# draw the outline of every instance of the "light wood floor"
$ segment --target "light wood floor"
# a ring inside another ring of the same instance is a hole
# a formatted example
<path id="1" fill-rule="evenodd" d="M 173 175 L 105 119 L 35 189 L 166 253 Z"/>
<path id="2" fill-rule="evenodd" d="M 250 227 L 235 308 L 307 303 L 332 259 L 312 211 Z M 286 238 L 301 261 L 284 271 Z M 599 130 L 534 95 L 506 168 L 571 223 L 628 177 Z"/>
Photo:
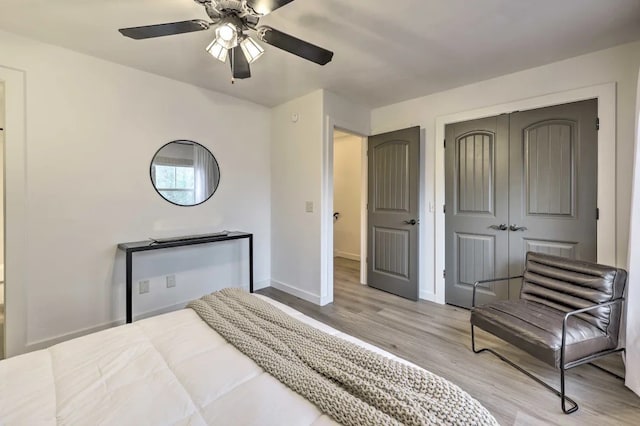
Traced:
<path id="1" fill-rule="evenodd" d="M 320 307 L 272 288 L 265 289 L 258 292 L 288 305 L 339 330 L 350 334 L 408 360 L 459 385 L 488 408 L 502 425 L 640 425 L 640 398 L 625 387 L 621 381 L 588 365 L 577 367 L 567 373 L 567 393 L 581 405 L 579 411 L 568 416 L 561 413 L 559 398 L 490 354 L 473 354 L 470 348 L 469 314 L 467 310 L 451 306 L 444 306 L 424 301 L 413 302 L 359 284 L 359 266 L 357 262 L 335 258 L 334 304 Z M 479 331 L 477 342 L 496 348 L 505 355 L 551 383 L 560 384 L 557 371 L 512 347 Z M 623 365 L 619 355 L 613 355 L 604 365 L 623 374 Z"/>

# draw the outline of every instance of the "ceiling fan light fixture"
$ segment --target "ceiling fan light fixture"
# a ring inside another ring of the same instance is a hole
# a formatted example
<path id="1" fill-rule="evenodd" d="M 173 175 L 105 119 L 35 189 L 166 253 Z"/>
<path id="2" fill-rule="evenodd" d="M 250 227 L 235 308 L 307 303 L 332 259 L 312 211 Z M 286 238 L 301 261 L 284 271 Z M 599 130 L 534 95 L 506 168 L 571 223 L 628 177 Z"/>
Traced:
<path id="1" fill-rule="evenodd" d="M 248 63 L 250 64 L 257 60 L 264 53 L 264 49 L 253 39 L 251 37 L 245 36 L 240 43 L 240 46 L 246 58 Z"/>
<path id="2" fill-rule="evenodd" d="M 257 42 L 265 43 L 319 65 L 325 65 L 333 59 L 333 52 L 268 26 L 258 26 L 260 18 L 294 1 L 295 0 L 195 0 L 199 5 L 203 6 L 210 20 L 195 19 L 183 21 L 118 29 L 122 35 L 136 40 L 149 39 L 212 29 L 215 33 L 214 39 L 206 48 L 207 52 L 219 61 L 230 63 L 233 79 L 246 79 L 251 77 L 250 65 L 264 54 L 264 47 Z M 255 31 L 257 35 L 256 39 L 246 36 L 249 30 Z"/>
<path id="3" fill-rule="evenodd" d="M 219 43 L 218 38 L 215 38 L 211 43 L 206 49 L 208 53 L 209 53 L 215 58 L 222 62 L 226 62 L 228 55 L 228 50 L 226 47 Z"/>
<path id="4" fill-rule="evenodd" d="M 238 45 L 238 29 L 234 24 L 230 22 L 226 22 L 219 25 L 215 30 L 216 37 L 216 41 L 227 49 L 232 49 Z"/>

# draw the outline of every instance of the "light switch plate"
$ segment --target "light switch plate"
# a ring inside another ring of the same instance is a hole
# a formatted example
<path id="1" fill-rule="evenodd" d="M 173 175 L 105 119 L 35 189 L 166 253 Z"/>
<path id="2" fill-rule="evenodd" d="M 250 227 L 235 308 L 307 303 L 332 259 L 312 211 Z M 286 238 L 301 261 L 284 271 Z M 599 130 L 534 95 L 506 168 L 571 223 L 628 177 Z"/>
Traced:
<path id="1" fill-rule="evenodd" d="M 139 294 L 145 294 L 150 292 L 150 284 L 149 280 L 139 281 Z"/>
<path id="2" fill-rule="evenodd" d="M 166 288 L 172 288 L 176 287 L 176 276 L 174 275 L 169 275 L 167 276 L 166 277 Z"/>
<path id="3" fill-rule="evenodd" d="M 308 213 L 312 213 L 314 208 L 313 202 L 311 201 L 307 201 L 305 204 L 305 211 Z"/>

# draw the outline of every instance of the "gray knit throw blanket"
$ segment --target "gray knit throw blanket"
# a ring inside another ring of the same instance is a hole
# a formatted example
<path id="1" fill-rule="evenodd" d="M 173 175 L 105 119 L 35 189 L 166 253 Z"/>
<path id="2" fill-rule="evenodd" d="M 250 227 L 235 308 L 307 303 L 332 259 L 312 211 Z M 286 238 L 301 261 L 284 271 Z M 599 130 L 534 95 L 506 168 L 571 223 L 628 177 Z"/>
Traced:
<path id="1" fill-rule="evenodd" d="M 427 371 L 395 361 L 298 321 L 272 305 L 239 289 L 225 289 L 192 302 L 188 306 L 198 313 L 201 318 L 231 344 L 271 375 L 316 406 L 336 421 L 344 425 L 497 425 L 496 421 L 488 411 L 468 394 L 452 383 Z"/>

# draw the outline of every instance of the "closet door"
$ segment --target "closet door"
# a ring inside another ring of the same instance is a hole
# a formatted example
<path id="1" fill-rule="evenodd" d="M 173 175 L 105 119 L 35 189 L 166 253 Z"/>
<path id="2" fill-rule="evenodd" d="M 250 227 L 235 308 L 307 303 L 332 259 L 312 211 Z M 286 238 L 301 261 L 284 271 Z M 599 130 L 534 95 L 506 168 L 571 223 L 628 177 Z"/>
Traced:
<path id="1" fill-rule="evenodd" d="M 473 283 L 478 280 L 508 276 L 508 193 L 509 148 L 508 143 L 508 115 L 494 117 L 447 125 L 446 130 L 445 160 L 446 168 L 445 198 L 446 202 L 445 257 L 446 261 L 445 296 L 446 303 L 467 307 L 471 306 Z M 478 293 L 478 304 L 509 297 L 509 290 L 506 285 L 488 284 L 481 287 Z"/>
<path id="2" fill-rule="evenodd" d="M 597 179 L 597 99 L 528 111 L 512 113 L 510 117 L 510 167 L 509 190 L 510 194 L 509 219 L 509 266 L 511 275 L 519 275 L 524 267 L 524 258 L 527 251 L 540 252 L 589 261 L 596 261 Z M 510 283 L 516 287 L 518 283 Z"/>

